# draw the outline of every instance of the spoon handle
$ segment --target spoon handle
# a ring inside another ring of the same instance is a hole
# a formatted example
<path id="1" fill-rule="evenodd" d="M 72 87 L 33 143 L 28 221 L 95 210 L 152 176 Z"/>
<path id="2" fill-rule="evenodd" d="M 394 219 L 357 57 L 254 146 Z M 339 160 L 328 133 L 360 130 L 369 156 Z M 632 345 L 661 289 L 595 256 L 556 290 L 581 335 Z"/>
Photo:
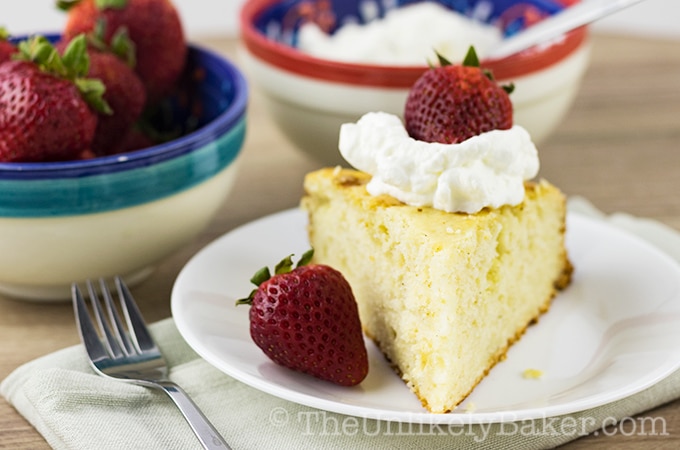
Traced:
<path id="1" fill-rule="evenodd" d="M 504 40 L 487 54 L 485 59 L 500 59 L 514 54 L 538 44 L 547 42 L 581 26 L 586 25 L 620 10 L 638 3 L 644 0 L 584 0 L 566 9 Z"/>

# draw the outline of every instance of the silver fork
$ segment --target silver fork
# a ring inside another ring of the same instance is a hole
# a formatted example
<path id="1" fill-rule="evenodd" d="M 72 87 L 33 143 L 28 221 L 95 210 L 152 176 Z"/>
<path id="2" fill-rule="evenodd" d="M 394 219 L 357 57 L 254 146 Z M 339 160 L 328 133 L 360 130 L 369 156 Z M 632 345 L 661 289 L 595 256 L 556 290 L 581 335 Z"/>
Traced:
<path id="1" fill-rule="evenodd" d="M 124 327 L 106 282 L 100 278 L 99 284 L 108 318 L 104 317 L 104 311 L 95 285 L 89 279 L 86 283 L 95 319 L 101 334 L 96 329 L 80 289 L 75 282 L 72 286 L 72 297 L 78 330 L 93 369 L 101 375 L 123 381 L 163 390 L 177 406 L 205 449 L 230 449 L 229 446 L 195 404 L 181 388 L 167 378 L 167 364 L 149 332 L 129 290 L 120 277 L 115 277 L 114 281 L 118 294 L 120 307 L 128 327 Z"/>

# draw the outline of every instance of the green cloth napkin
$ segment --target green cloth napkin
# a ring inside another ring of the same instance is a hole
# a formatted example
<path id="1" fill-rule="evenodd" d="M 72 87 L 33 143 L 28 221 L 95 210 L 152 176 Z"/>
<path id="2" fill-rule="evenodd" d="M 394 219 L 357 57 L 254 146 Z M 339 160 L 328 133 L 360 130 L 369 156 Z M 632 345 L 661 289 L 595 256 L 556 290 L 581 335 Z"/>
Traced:
<path id="1" fill-rule="evenodd" d="M 171 367 L 170 377 L 184 388 L 235 450 L 272 448 L 283 449 L 337 449 L 341 448 L 372 449 L 486 449 L 535 449 L 552 448 L 668 402 L 680 397 L 680 370 L 651 387 L 630 397 L 592 409 L 560 417 L 512 423 L 462 426 L 456 427 L 398 424 L 358 418 L 326 412 L 289 402 L 256 390 L 225 375 L 198 357 L 183 340 L 171 318 L 152 324 L 151 329 Z M 95 375 L 89 367 L 82 346 L 78 345 L 41 357 L 18 368 L 0 384 L 0 392 L 45 438 L 54 449 L 199 449 L 200 445 L 176 408 L 164 394 L 158 391 L 111 380 Z M 617 213 L 606 220 L 641 236 L 680 260 L 680 234 L 657 222 Z M 572 198 L 569 204 L 569 210 L 606 218 L 583 198 Z"/>

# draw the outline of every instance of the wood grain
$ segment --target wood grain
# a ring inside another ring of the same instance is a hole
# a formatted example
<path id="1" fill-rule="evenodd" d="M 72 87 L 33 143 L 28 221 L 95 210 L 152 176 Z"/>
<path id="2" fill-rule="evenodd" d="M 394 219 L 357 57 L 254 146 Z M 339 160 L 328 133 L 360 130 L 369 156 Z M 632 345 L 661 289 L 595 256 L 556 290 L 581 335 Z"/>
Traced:
<path id="1" fill-rule="evenodd" d="M 680 55 L 677 42 L 613 36 L 598 35 L 593 38 L 592 61 L 572 110 L 554 135 L 539 148 L 542 163 L 541 174 L 571 195 L 583 195 L 606 212 L 623 211 L 660 220 L 680 230 L 680 82 Z M 175 276 L 191 256 L 212 240 L 237 226 L 264 215 L 296 206 L 302 192 L 301 183 L 303 175 L 318 165 L 299 154 L 282 136 L 272 123 L 262 105 L 260 94 L 253 85 L 249 111 L 249 129 L 246 144 L 241 160 L 241 170 L 234 190 L 206 231 L 191 243 L 162 263 L 148 280 L 132 290 L 147 320 L 154 321 L 170 316 L 169 298 Z M 70 303 L 40 304 L 0 297 L 0 379 L 24 362 L 78 342 Z M 645 413 L 641 417 L 662 418 L 666 424 L 666 436 L 632 433 L 630 427 L 583 437 L 564 446 L 569 449 L 634 449 L 643 448 L 672 449 L 680 447 L 680 400 Z M 4 399 L 0 399 L 0 448 L 44 450 L 49 447 L 43 439 Z M 238 61 L 237 43 L 233 40 L 207 39 L 202 43 Z"/>

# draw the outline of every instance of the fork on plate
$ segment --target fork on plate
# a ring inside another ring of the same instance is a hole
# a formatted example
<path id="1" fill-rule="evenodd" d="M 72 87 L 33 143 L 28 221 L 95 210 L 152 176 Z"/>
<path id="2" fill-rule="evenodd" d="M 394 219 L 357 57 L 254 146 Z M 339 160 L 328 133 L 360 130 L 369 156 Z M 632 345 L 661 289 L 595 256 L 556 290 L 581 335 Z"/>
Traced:
<path id="1" fill-rule="evenodd" d="M 163 390 L 177 406 L 205 449 L 230 449 L 228 444 L 185 392 L 167 377 L 168 370 L 166 362 L 149 332 L 130 292 L 120 277 L 115 277 L 114 282 L 118 295 L 120 308 L 116 307 L 111 293 L 105 280 L 99 279 L 99 290 L 91 279 L 86 282 L 87 289 L 92 305 L 93 314 L 91 315 L 78 284 L 72 284 L 72 297 L 78 330 L 91 364 L 98 374 L 118 380 Z M 124 326 L 120 316 L 119 308 L 123 315 L 127 326 Z"/>

